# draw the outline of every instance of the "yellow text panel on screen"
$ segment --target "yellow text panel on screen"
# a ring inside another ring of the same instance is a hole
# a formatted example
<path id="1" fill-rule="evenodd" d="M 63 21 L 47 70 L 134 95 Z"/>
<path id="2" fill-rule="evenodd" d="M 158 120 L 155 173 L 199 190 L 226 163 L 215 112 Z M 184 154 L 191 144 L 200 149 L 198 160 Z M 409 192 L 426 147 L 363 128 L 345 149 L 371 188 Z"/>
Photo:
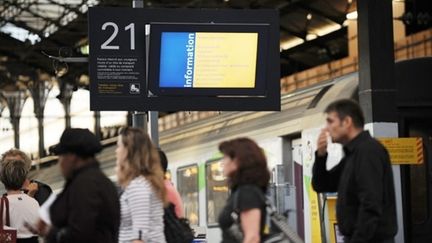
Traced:
<path id="1" fill-rule="evenodd" d="M 255 84 L 258 38 L 258 33 L 221 33 L 199 32 L 196 35 L 195 49 L 194 76 L 194 82 L 193 87 L 202 88 L 254 88 Z"/>

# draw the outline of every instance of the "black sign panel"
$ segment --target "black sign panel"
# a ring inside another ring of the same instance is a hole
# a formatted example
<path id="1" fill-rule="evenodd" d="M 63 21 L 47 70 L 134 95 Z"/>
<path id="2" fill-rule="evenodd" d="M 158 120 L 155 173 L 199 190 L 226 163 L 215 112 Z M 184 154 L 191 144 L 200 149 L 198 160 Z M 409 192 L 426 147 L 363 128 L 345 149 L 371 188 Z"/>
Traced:
<path id="1" fill-rule="evenodd" d="M 213 9 L 152 9 L 114 8 L 98 7 L 89 9 L 90 77 L 90 109 L 95 110 L 178 111 L 182 110 L 197 111 L 259 111 L 280 110 L 279 18 L 277 10 L 245 10 Z M 146 25 L 156 22 L 160 23 L 227 24 L 262 24 L 266 25 L 268 36 L 266 44 L 261 46 L 265 52 L 265 58 L 260 58 L 257 62 L 264 78 L 260 78 L 265 82 L 265 95 L 258 96 L 238 95 L 210 96 L 200 95 L 171 94 L 167 96 L 152 94 L 148 89 L 146 67 L 150 66 L 145 62 L 147 58 L 150 65 L 156 63 L 152 61 L 152 56 L 146 57 Z"/>
<path id="2" fill-rule="evenodd" d="M 98 107 L 97 110 L 108 110 L 113 109 L 106 105 L 106 102 L 117 102 L 125 104 L 129 104 L 139 102 L 146 95 L 144 91 L 145 89 L 145 24 L 132 15 L 128 15 L 127 12 L 117 10 L 114 14 L 112 9 L 105 11 L 95 8 L 91 8 L 89 14 L 90 24 L 89 28 L 90 50 L 91 104 L 92 108 Z M 140 107 L 135 106 L 130 108 L 138 109 Z"/>

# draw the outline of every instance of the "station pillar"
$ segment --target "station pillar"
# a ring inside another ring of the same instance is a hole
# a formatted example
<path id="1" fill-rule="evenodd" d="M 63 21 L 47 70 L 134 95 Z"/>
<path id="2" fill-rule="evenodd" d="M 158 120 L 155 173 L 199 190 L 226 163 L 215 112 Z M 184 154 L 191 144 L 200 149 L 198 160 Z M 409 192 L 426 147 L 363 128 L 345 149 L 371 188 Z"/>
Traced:
<path id="1" fill-rule="evenodd" d="M 34 76 L 34 80 L 28 85 L 31 95 L 33 99 L 35 117 L 37 118 L 38 124 L 38 129 L 39 141 L 38 145 L 39 159 L 46 155 L 45 151 L 44 138 L 44 127 L 43 123 L 44 119 L 44 111 L 46 102 L 48 98 L 49 93 L 53 87 L 52 83 L 48 80 L 37 80 L 38 78 Z"/>
<path id="2" fill-rule="evenodd" d="M 2 92 L 3 95 L 6 100 L 7 104 L 10 114 L 10 120 L 13 127 L 14 133 L 14 147 L 18 149 L 20 148 L 20 121 L 22 110 L 24 106 L 25 102 L 28 97 L 28 91 L 26 90 L 20 89 L 17 87 L 13 87 L 17 89 L 11 90 L 7 90 Z"/>
<path id="3" fill-rule="evenodd" d="M 359 64 L 359 100 L 365 114 L 366 128 L 372 133 L 374 137 L 398 137 L 397 109 L 396 102 L 396 84 L 394 72 L 394 54 L 393 31 L 392 4 L 392 0 L 357 0 L 358 22 L 358 42 Z M 395 242 L 404 242 L 404 228 L 402 202 L 400 165 L 392 165 L 393 172 L 396 198 L 396 203 L 398 227 L 398 232 L 395 238 Z"/>

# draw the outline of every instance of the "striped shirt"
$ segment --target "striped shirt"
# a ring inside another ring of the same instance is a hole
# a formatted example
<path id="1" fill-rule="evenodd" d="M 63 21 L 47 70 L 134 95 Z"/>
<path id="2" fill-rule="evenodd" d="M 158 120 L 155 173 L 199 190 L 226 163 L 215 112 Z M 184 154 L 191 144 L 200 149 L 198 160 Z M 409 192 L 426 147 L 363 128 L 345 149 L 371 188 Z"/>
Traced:
<path id="1" fill-rule="evenodd" d="M 164 212 L 162 202 L 154 192 L 149 181 L 142 176 L 139 176 L 131 181 L 129 185 L 125 189 L 120 198 L 121 210 L 121 219 L 119 235 L 119 243 L 129 243 L 135 240 L 142 240 L 146 243 L 165 243 L 163 216 Z"/>

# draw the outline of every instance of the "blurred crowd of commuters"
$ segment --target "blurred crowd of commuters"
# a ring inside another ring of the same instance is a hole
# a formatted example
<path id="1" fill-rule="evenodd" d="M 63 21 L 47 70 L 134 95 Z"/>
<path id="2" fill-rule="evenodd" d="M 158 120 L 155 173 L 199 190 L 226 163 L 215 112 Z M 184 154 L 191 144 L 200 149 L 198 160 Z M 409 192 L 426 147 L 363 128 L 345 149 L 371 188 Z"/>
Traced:
<path id="1" fill-rule="evenodd" d="M 90 243 L 131 243 L 165 243 L 163 214 L 165 207 L 172 203 L 178 219 L 184 217 L 183 207 L 181 197 L 173 185 L 164 175 L 167 169 L 168 161 L 164 152 L 154 146 L 148 135 L 142 129 L 127 127 L 120 131 L 115 152 L 116 158 L 117 187 L 102 173 L 95 155 L 103 149 L 100 141 L 87 129 L 68 129 L 64 131 L 58 144 L 50 148 L 50 152 L 58 156 L 60 170 L 66 181 L 63 190 L 57 195 L 53 195 L 50 187 L 44 183 L 26 178 L 31 168 L 31 160 L 20 150 L 12 149 L 4 153 L 1 162 L 0 178 L 6 189 L 5 196 L 9 199 L 11 220 L 10 227 L 17 229 L 18 242 L 37 242 L 40 237 L 48 243 L 70 243 L 75 242 Z M 247 138 L 240 138 L 221 143 L 219 149 L 224 155 L 224 173 L 227 178 L 232 191 L 239 194 L 239 206 L 242 222 L 255 222 L 242 224 L 246 242 L 258 242 L 263 233 L 265 204 L 261 196 L 266 191 L 270 176 L 263 151 L 255 142 Z M 233 209 L 233 204 L 231 196 L 219 219 L 223 234 L 223 242 L 235 242 L 224 230 L 232 224 L 230 214 Z"/>
<path id="2" fill-rule="evenodd" d="M 168 163 L 165 153 L 154 146 L 149 136 L 142 129 L 126 127 L 119 132 L 115 153 L 116 165 L 117 186 L 103 173 L 95 156 L 103 149 L 100 141 L 87 129 L 65 129 L 58 144 L 50 148 L 51 152 L 57 155 L 60 170 L 66 181 L 63 190 L 57 195 L 53 195 L 50 187 L 43 183 L 29 179 L 28 174 L 31 168 L 31 161 L 22 151 L 14 149 L 5 152 L 1 159 L 0 178 L 6 189 L 4 196 L 10 201 L 10 227 L 17 229 L 18 242 L 38 242 L 39 237 L 50 243 L 166 243 L 164 232 L 164 208 L 171 204 L 175 206 L 175 213 L 179 218 L 184 217 L 181 197 L 170 181 L 164 178 Z M 395 224 L 390 224 L 388 220 L 394 220 L 394 192 L 388 155 L 385 149 L 363 131 L 364 119 L 358 104 L 345 100 L 335 104 L 331 104 L 327 110 L 327 124 L 318 139 L 316 162 L 314 169 L 313 187 L 318 191 L 350 190 L 339 192 L 338 220 L 346 224 L 362 221 L 351 214 L 349 219 L 343 217 L 347 214 L 345 198 L 348 197 L 358 203 L 354 206 L 362 209 L 364 203 L 373 202 L 369 209 L 377 213 L 363 220 L 369 224 L 348 229 L 342 227 L 346 242 L 393 242 L 392 238 L 397 230 Z M 256 142 L 248 138 L 238 138 L 221 142 L 218 148 L 223 155 L 223 172 L 231 192 L 218 220 L 221 229 L 223 243 L 255 243 L 262 242 L 268 232 L 265 197 L 270 178 L 270 174 L 263 149 L 258 146 Z M 346 156 L 336 168 L 336 173 L 325 169 L 328 136 L 345 146 Z M 380 158 L 368 153 L 368 161 L 357 161 L 351 157 L 358 147 L 379 151 Z M 349 176 L 359 179 L 338 187 L 339 178 Z M 235 223 L 240 227 L 242 240 L 233 234 L 232 227 Z M 371 188 L 357 183 L 368 185 L 366 177 L 369 172 L 375 184 Z M 355 166 L 364 170 L 355 172 L 350 164 L 362 163 Z M 375 161 L 384 168 L 377 170 L 370 161 Z M 375 191 L 373 187 L 381 186 L 382 190 Z M 233 217 L 233 213 L 238 213 L 238 221 Z M 360 125 L 356 121 L 356 117 L 360 117 Z M 373 229 L 379 229 L 375 234 L 371 233 Z M 361 231 L 361 235 L 351 234 Z M 364 241 L 354 241 L 355 237 Z"/>
<path id="3" fill-rule="evenodd" d="M 1 159 L 0 178 L 7 192 L 2 196 L 7 198 L 10 205 L 9 212 L 11 218 L 9 227 L 17 230 L 17 242 L 37 243 L 42 237 L 46 243 L 99 243 L 128 242 L 139 243 L 166 242 L 164 234 L 164 208 L 170 203 L 174 205 L 175 213 L 179 219 L 184 216 L 181 198 L 178 192 L 173 185 L 164 175 L 167 169 L 168 162 L 165 153 L 154 146 L 147 134 L 140 129 L 127 127 L 120 131 L 115 152 L 116 158 L 116 164 L 117 186 L 103 173 L 95 156 L 103 148 L 96 136 L 87 129 L 66 129 L 63 133 L 58 144 L 50 148 L 50 152 L 58 156 L 58 162 L 61 172 L 65 179 L 65 184 L 63 189 L 58 195 L 54 195 L 50 187 L 42 182 L 28 179 L 28 175 L 31 168 L 31 160 L 22 150 L 12 149 L 3 154 Z"/>

